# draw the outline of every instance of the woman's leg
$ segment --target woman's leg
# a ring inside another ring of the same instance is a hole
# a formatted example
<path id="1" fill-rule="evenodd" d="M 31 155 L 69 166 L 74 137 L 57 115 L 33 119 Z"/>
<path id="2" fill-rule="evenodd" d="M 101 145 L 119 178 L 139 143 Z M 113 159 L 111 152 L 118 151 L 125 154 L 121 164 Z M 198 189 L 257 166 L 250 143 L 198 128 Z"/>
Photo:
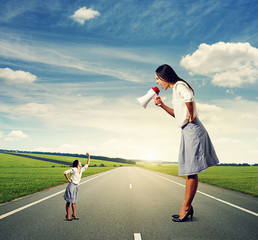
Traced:
<path id="1" fill-rule="evenodd" d="M 191 207 L 192 202 L 196 193 L 198 185 L 198 176 L 197 174 L 195 175 L 187 176 L 186 181 L 185 197 L 184 198 L 183 204 L 180 211 L 180 217 L 178 218 L 182 219 L 187 213 Z"/>
<path id="2" fill-rule="evenodd" d="M 66 208 L 67 218 L 70 219 L 69 211 L 70 205 L 70 203 L 68 201 L 66 204 Z"/>
<path id="3" fill-rule="evenodd" d="M 73 216 L 76 218 L 76 204 L 75 203 L 73 204 L 72 205 Z"/>

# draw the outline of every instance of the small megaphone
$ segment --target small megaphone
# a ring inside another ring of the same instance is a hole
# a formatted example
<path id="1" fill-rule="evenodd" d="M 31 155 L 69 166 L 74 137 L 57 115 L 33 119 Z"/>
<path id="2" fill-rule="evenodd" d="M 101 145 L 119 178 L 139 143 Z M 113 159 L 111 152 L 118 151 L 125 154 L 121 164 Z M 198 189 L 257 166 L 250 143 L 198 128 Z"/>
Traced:
<path id="1" fill-rule="evenodd" d="M 152 99 L 157 95 L 158 95 L 160 91 L 158 87 L 153 87 L 155 88 L 152 88 L 143 96 L 139 98 L 137 98 L 137 101 L 145 108 L 146 108 L 148 104 L 151 100 Z"/>

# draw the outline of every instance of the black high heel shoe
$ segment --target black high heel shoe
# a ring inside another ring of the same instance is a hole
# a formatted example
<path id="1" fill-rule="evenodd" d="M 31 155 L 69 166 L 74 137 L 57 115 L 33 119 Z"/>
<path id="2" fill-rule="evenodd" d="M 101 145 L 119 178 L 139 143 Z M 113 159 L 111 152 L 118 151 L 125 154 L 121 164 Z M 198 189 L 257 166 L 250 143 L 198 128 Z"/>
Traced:
<path id="1" fill-rule="evenodd" d="M 79 218 L 78 218 L 73 215 L 71 216 L 75 219 L 73 220 L 79 220 Z"/>
<path id="2" fill-rule="evenodd" d="M 178 214 L 174 214 L 176 215 L 172 215 L 172 218 L 179 218 L 181 216 Z M 191 207 L 192 209 L 192 204 Z"/>
<path id="3" fill-rule="evenodd" d="M 192 205 L 191 207 L 184 217 L 182 219 L 178 218 L 173 218 L 172 220 L 175 222 L 182 222 L 186 221 L 186 220 L 188 217 L 189 215 L 191 218 L 191 222 L 192 220 L 194 211 Z"/>
<path id="4" fill-rule="evenodd" d="M 67 221 L 72 221 L 72 219 L 68 219 L 68 218 L 67 214 L 66 217 Z"/>

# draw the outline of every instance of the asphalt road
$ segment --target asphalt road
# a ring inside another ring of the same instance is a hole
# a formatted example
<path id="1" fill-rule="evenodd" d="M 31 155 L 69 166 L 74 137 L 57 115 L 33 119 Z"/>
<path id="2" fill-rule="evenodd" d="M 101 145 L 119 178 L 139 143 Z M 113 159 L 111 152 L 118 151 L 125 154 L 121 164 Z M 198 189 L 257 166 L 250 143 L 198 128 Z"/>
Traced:
<path id="1" fill-rule="evenodd" d="M 176 214 L 181 206 L 184 195 L 185 179 L 134 167 L 123 167 L 82 179 L 79 189 L 79 196 L 77 204 L 77 215 L 81 220 L 69 222 L 65 220 L 65 202 L 63 198 L 63 192 L 66 188 L 66 184 L 7 203 L 0 206 L 0 239 L 31 239 L 35 240 L 48 239 L 75 239 L 98 240 L 137 240 L 203 239 L 249 239 L 247 240 L 258 239 L 258 199 L 252 196 L 200 183 L 193 205 L 195 211 L 192 222 L 175 223 L 171 221 L 171 214 Z M 24 209 L 11 214 L 15 210 L 25 206 Z M 35 205 L 27 206 L 31 203 Z"/>

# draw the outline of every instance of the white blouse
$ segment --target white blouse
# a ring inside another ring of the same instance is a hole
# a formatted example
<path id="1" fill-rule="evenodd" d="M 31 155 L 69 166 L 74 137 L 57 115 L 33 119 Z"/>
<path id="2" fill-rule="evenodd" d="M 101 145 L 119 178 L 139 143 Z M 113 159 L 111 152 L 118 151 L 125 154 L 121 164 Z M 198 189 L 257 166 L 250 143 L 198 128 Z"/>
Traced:
<path id="1" fill-rule="evenodd" d="M 188 102 L 193 102 L 194 104 L 194 115 L 197 116 L 197 111 L 193 92 L 186 83 L 182 81 L 178 81 L 174 86 L 173 90 L 172 101 L 172 107 L 174 111 L 175 118 L 179 127 L 181 127 L 188 123 L 190 115 L 186 105 L 185 103 Z"/>
<path id="2" fill-rule="evenodd" d="M 80 173 L 78 173 L 78 169 L 75 167 L 65 171 L 64 174 L 69 174 L 69 173 L 71 174 L 71 178 L 70 178 L 74 184 L 79 184 L 79 183 L 81 179 L 82 173 L 88 168 L 88 164 L 85 164 L 87 165 L 83 165 L 85 166 L 81 168 Z"/>

